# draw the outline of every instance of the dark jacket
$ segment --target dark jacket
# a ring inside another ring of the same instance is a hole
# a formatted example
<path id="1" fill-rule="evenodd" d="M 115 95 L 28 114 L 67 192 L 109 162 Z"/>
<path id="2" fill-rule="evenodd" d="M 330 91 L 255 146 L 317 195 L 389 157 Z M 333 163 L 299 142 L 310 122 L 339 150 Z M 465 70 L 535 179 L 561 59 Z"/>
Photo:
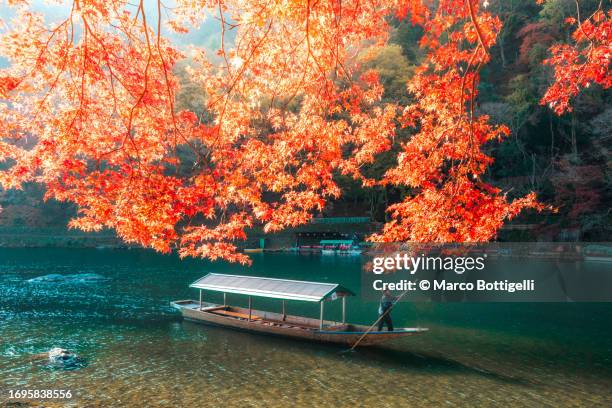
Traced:
<path id="1" fill-rule="evenodd" d="M 381 299 L 378 312 L 380 316 L 381 315 L 391 307 L 392 307 L 394 302 L 395 302 L 396 298 L 395 296 L 387 295 L 383 294 L 382 298 Z"/>

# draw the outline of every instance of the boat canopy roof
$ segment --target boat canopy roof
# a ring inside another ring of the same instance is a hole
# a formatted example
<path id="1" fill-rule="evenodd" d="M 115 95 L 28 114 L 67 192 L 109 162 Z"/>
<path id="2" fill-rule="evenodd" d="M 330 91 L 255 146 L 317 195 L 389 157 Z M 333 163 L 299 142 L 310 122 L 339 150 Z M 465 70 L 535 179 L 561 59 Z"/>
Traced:
<path id="1" fill-rule="evenodd" d="M 331 298 L 347 296 L 351 296 L 355 294 L 336 283 L 323 283 L 293 280 L 248 276 L 210 273 L 191 284 L 189 287 L 213 291 L 239 294 L 280 299 L 317 302 Z"/>

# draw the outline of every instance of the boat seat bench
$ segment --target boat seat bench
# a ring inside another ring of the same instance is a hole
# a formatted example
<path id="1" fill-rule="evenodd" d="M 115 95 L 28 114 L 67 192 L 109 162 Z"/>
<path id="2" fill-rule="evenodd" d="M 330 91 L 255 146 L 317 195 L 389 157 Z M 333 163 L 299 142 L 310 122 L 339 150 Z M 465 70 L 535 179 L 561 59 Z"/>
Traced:
<path id="1" fill-rule="evenodd" d="M 304 329 L 308 330 L 315 329 L 315 327 L 305 326 L 307 325 L 294 324 L 283 321 L 270 320 L 270 319 L 265 320 L 261 317 L 257 315 L 251 314 L 251 321 L 260 321 L 267 324 L 281 327 L 290 328 L 297 328 Z M 211 313 L 244 319 L 248 320 L 249 317 L 247 313 L 233 312 L 234 311 L 225 310 L 225 307 L 216 307 L 208 310 L 203 310 Z"/>
<path id="2" fill-rule="evenodd" d="M 232 317 L 236 317 L 245 319 L 249 319 L 249 315 L 245 313 L 234 312 L 225 310 L 213 310 L 215 311 L 211 311 L 211 313 L 230 316 Z M 261 320 L 261 317 L 260 317 L 256 315 L 251 315 L 251 320 L 258 321 L 256 320 Z"/>

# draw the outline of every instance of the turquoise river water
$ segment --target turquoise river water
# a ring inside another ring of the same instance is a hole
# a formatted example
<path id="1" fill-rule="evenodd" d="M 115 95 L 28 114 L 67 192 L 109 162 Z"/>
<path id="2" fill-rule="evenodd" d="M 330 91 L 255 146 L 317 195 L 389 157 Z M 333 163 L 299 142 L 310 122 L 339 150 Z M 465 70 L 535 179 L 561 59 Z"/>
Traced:
<path id="1" fill-rule="evenodd" d="M 416 406 L 576 407 L 612 406 L 612 304 L 575 303 L 551 304 L 468 304 L 402 303 L 393 311 L 395 326 L 420 326 L 432 329 L 428 334 L 398 340 L 377 348 L 344 353 L 342 348 L 256 335 L 185 322 L 167 305 L 170 300 L 198 297 L 187 285 L 208 271 L 336 282 L 358 292 L 360 284 L 360 257 L 283 254 L 254 254 L 252 267 L 180 259 L 140 250 L 52 249 L 0 249 L 0 406 L 95 407 L 180 407 L 371 406 L 375 407 Z M 36 356 L 56 346 L 73 350 L 85 358 L 86 366 L 73 370 L 55 369 Z M 9 399 L 10 389 L 71 389 L 72 399 L 37 402 Z M 377 303 L 363 302 L 358 295 L 348 302 L 348 321 L 367 324 L 376 319 Z M 288 313 L 318 316 L 318 305 L 289 303 Z M 274 310 L 281 308 L 278 301 L 255 298 L 253 307 Z M 37 282 L 35 278 L 51 274 L 73 275 L 65 279 Z M 340 301 L 325 308 L 329 318 L 339 318 Z M 230 303 L 245 305 L 245 299 L 229 295 Z"/>

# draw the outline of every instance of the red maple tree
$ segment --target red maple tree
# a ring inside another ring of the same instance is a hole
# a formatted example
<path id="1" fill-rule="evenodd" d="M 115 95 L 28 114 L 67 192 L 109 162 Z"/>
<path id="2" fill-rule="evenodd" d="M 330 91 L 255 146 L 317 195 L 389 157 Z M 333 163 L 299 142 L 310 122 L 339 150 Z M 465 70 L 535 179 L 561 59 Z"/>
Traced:
<path id="1" fill-rule="evenodd" d="M 486 116 L 475 113 L 479 72 L 486 62 L 502 23 L 473 0 L 412 1 L 404 0 L 370 0 L 354 2 L 311 0 L 220 0 L 205 2 L 177 0 L 171 10 L 158 0 L 152 10 L 141 0 L 135 4 L 122 0 L 74 0 L 64 20 L 50 23 L 24 1 L 10 0 L 16 15 L 0 34 L 0 55 L 8 59 L 11 67 L 0 71 L 0 157 L 6 164 L 0 175 L 3 188 L 18 188 L 28 181 L 45 184 L 49 198 L 76 203 L 80 211 L 69 226 L 89 231 L 112 227 L 123 240 L 166 252 L 176 248 L 181 255 L 248 262 L 248 258 L 237 251 L 234 240 L 246 238 L 246 229 L 258 222 L 269 232 L 305 223 L 330 199 L 342 194 L 332 175 L 337 171 L 361 180 L 366 186 L 378 183 L 411 186 L 413 194 L 389 208 L 394 218 L 374 240 L 481 241 L 493 239 L 501 225 L 525 208 L 542 208 L 533 194 L 511 201 L 505 194 L 481 179 L 492 158 L 483 153 L 483 146 L 508 135 L 507 127 L 490 125 Z M 425 29 L 421 44 L 428 54 L 407 86 L 416 101 L 407 107 L 381 101 L 384 90 L 373 70 L 357 76 L 356 56 L 365 45 L 385 42 L 389 32 L 388 17 L 408 18 Z M 201 48 L 184 51 L 162 36 L 162 25 L 184 33 L 206 18 L 217 20 L 221 28 L 221 47 L 216 56 L 210 56 Z M 201 121 L 193 112 L 176 110 L 175 102 L 180 86 L 174 71 L 178 62 L 191 57 L 190 78 L 206 94 L 208 121 Z M 398 121 L 401 126 L 414 127 L 417 133 L 404 144 L 396 165 L 380 181 L 363 177 L 362 166 L 374 163 L 379 153 L 390 150 Z M 229 31 L 236 32 L 232 45 L 226 38 Z"/>
<path id="2" fill-rule="evenodd" d="M 610 71 L 610 65 L 612 58 L 612 10 L 602 11 L 602 1 L 595 12 L 582 22 L 581 17 L 579 3 L 576 2 L 577 11 L 576 17 L 568 18 L 566 22 L 577 27 L 571 35 L 575 43 L 553 45 L 550 49 L 552 57 L 543 62 L 553 67 L 554 71 L 554 83 L 550 86 L 541 100 L 541 104 L 547 104 L 559 115 L 572 110 L 571 101 L 582 89 L 587 88 L 594 84 L 598 84 L 605 89 L 612 87 L 612 75 Z"/>

